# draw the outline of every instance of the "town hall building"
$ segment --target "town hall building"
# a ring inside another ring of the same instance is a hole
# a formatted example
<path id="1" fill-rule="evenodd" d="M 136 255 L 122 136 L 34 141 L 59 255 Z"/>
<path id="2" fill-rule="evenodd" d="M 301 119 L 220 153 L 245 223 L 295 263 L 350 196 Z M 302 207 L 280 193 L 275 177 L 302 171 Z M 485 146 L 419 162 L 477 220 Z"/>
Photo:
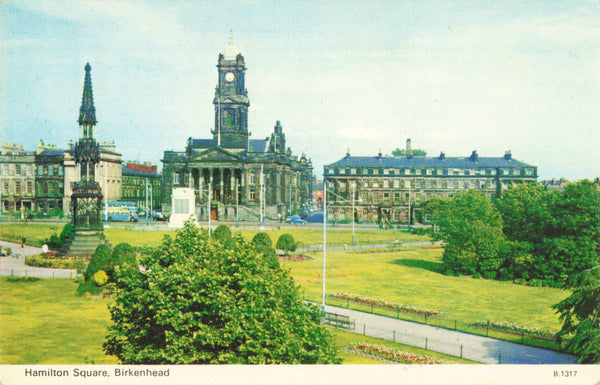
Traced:
<path id="1" fill-rule="evenodd" d="M 231 39 L 224 53 L 218 56 L 218 81 L 213 102 L 214 106 L 214 128 L 211 139 L 188 138 L 185 151 L 165 151 L 163 159 L 163 176 L 162 207 L 164 213 L 171 213 L 171 198 L 174 187 L 193 188 L 195 195 L 195 212 L 198 220 L 208 219 L 209 207 L 212 220 L 255 220 L 265 216 L 274 219 L 299 209 L 311 200 L 312 162 L 303 154 L 297 157 L 286 144 L 286 139 L 281 122 L 276 120 L 271 136 L 263 139 L 250 139 L 251 134 L 248 130 L 249 100 L 245 82 L 246 68 L 244 58 Z"/>

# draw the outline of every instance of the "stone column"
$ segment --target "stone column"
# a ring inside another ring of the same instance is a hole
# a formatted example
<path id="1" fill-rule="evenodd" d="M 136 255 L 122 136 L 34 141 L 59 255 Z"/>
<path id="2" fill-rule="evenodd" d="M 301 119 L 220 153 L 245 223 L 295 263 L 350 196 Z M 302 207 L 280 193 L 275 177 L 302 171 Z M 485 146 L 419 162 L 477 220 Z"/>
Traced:
<path id="1" fill-rule="evenodd" d="M 201 169 L 198 169 L 198 175 L 199 173 L 198 181 L 200 196 L 202 196 L 203 180 L 203 168 L 199 168 Z"/>
<path id="2" fill-rule="evenodd" d="M 220 185 L 219 198 L 219 202 L 224 203 L 224 173 L 223 175 L 224 170 L 223 168 L 219 168 L 220 176 Z"/>

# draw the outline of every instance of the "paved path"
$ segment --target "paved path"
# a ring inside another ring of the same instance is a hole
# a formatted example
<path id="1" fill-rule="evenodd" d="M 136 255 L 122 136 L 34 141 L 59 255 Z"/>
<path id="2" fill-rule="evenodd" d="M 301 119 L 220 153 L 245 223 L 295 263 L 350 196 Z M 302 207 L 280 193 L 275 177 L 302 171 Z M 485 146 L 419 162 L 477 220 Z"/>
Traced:
<path id="1" fill-rule="evenodd" d="M 456 331 L 366 313 L 327 305 L 325 311 L 349 316 L 355 322 L 356 326 L 353 332 L 367 335 L 423 348 L 427 345 L 427 349 L 490 364 L 571 364 L 576 363 L 575 357 L 553 351 Z"/>
<path id="2" fill-rule="evenodd" d="M 25 245 L 21 248 L 21 244 L 10 242 L 0 240 L 0 247 L 9 247 L 12 251 L 12 256 L 0 257 L 0 275 L 7 276 L 33 276 L 41 278 L 73 278 L 76 274 L 76 270 L 66 269 L 54 269 L 28 266 L 24 264 L 26 256 L 40 254 L 43 250 L 37 247 Z"/>

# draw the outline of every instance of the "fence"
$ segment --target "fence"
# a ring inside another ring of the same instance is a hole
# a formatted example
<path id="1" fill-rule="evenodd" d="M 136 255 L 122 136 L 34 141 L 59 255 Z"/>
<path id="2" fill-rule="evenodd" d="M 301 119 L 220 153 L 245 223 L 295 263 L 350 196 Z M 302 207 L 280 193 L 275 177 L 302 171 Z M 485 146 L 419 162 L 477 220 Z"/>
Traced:
<path id="1" fill-rule="evenodd" d="M 440 244 L 440 242 L 421 241 L 419 242 L 406 242 L 402 243 L 396 242 L 388 242 L 352 245 L 345 243 L 327 243 L 327 251 L 355 250 L 378 249 L 386 249 L 395 250 L 403 247 L 420 246 L 428 246 L 436 244 Z M 319 252 L 323 251 L 323 244 L 317 244 L 315 245 L 309 245 L 297 249 L 296 252 Z"/>
<path id="2" fill-rule="evenodd" d="M 407 333 L 399 330 L 378 328 L 364 323 L 358 323 L 354 332 L 366 336 L 384 339 L 390 341 L 450 355 L 456 357 L 490 364 L 513 363 L 525 363 L 522 357 L 515 356 L 505 352 L 492 352 L 489 350 L 483 350 L 469 345 L 457 343 L 451 343 L 447 341 L 443 341 L 431 337 Z"/>
<path id="3" fill-rule="evenodd" d="M 356 303 L 348 299 L 338 299 L 328 296 L 326 300 L 327 305 L 339 307 L 394 319 L 402 320 L 470 334 L 478 336 L 483 336 L 524 345 L 556 351 L 561 351 L 561 345 L 550 339 L 542 339 L 526 335 L 523 333 L 510 334 L 495 330 L 491 327 L 475 327 L 471 326 L 471 322 L 446 316 L 443 317 L 435 316 L 420 315 L 404 312 L 398 309 L 394 310 L 382 308 L 379 308 L 373 304 L 369 305 Z M 321 303 L 320 299 L 304 297 L 303 293 L 304 300 L 316 303 Z"/>
<path id="4" fill-rule="evenodd" d="M 76 274 L 76 270 L 56 269 L 34 269 L 12 268 L 0 268 L 0 276 L 28 276 L 40 278 L 45 278 L 68 279 L 75 278 Z"/>

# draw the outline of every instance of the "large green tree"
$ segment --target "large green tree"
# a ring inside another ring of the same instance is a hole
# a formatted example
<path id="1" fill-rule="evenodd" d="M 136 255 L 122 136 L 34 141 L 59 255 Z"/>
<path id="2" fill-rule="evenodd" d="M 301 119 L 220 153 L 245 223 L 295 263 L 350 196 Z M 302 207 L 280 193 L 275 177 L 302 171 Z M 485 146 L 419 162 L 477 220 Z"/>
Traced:
<path id="1" fill-rule="evenodd" d="M 434 220 L 440 227 L 439 236 L 447 243 L 443 255 L 444 269 L 455 273 L 473 274 L 477 272 L 482 273 L 486 276 L 493 277 L 504 261 L 502 251 L 505 241 L 502 231 L 502 220 L 499 213 L 492 205 L 490 198 L 485 194 L 476 190 L 460 191 L 450 199 L 439 202 L 434 210 Z"/>
<path id="2" fill-rule="evenodd" d="M 567 351 L 576 355 L 579 362 L 589 364 L 600 363 L 600 265 L 582 272 L 575 274 L 568 279 L 567 286 L 574 289 L 573 293 L 564 300 L 553 306 L 560 315 L 563 325 L 557 337 L 566 341 L 565 347 Z"/>
<path id="3" fill-rule="evenodd" d="M 320 322 L 321 315 L 318 308 L 303 303 L 297 287 L 288 272 L 278 267 L 269 267 L 265 259 L 257 257 L 257 249 L 240 238 L 234 249 L 228 249 L 215 239 L 209 239 L 206 231 L 201 231 L 190 221 L 172 238 L 167 235 L 155 253 L 141 258 L 142 271 L 127 270 L 123 272 L 116 271 L 117 293 L 115 302 L 110 308 L 113 323 L 104 346 L 106 352 L 117 357 L 125 364 L 184 364 L 253 363 L 257 364 L 280 363 L 339 363 L 341 358 L 330 334 Z"/>

